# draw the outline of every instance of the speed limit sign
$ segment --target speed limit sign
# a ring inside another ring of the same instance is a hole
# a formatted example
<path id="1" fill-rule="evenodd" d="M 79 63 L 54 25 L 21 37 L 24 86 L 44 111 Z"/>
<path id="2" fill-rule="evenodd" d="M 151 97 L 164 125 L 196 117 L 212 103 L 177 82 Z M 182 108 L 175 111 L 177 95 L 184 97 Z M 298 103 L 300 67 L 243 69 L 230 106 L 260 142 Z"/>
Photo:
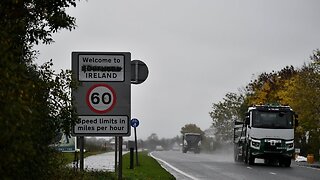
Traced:
<path id="1" fill-rule="evenodd" d="M 112 110 L 116 103 L 116 94 L 112 87 L 106 84 L 95 84 L 89 88 L 86 95 L 86 102 L 88 106 L 93 112 L 101 114 L 106 113 Z"/>

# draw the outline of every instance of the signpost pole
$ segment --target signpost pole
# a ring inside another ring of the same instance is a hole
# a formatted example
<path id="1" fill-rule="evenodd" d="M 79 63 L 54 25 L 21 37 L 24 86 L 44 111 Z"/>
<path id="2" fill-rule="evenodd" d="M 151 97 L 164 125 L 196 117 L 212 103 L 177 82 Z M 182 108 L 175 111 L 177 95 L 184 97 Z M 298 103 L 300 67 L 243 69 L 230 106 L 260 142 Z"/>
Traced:
<path id="1" fill-rule="evenodd" d="M 136 166 L 139 166 L 138 155 L 138 151 L 137 140 L 137 136 L 136 127 L 140 126 L 139 125 L 139 120 L 135 118 L 131 119 L 130 122 L 131 126 L 134 128 L 135 142 L 135 143 L 134 147 L 135 145 L 136 155 Z"/>
<path id="2" fill-rule="evenodd" d="M 84 136 L 80 136 L 79 138 L 80 146 L 80 170 L 83 171 L 84 169 Z"/>
<path id="3" fill-rule="evenodd" d="M 115 138 L 115 173 L 117 173 L 118 169 L 118 156 L 117 158 L 118 152 L 118 139 L 116 135 Z"/>
<path id="4" fill-rule="evenodd" d="M 136 166 L 139 166 L 138 155 L 138 151 L 137 142 L 137 138 L 136 127 L 134 127 L 135 141 L 136 157 Z"/>
<path id="5" fill-rule="evenodd" d="M 121 135 L 119 138 L 119 161 L 118 176 L 118 180 L 122 180 L 122 149 L 123 139 Z"/>

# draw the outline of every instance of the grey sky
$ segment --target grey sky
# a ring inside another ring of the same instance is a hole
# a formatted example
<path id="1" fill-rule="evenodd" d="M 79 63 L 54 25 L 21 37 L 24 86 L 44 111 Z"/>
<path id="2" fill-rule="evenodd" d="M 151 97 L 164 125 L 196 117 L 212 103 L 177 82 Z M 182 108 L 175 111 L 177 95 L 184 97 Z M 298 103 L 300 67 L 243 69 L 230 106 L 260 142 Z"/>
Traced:
<path id="1" fill-rule="evenodd" d="M 320 10 L 320 1 L 316 0 L 218 0 L 130 0 L 120 1 L 91 0 L 79 2 L 77 8 L 72 8 L 68 12 L 77 18 L 77 28 L 72 31 L 62 31 L 52 37 L 57 41 L 51 45 L 42 45 L 37 47 L 40 51 L 38 63 L 53 59 L 55 69 L 71 69 L 71 51 L 131 52 L 132 59 L 139 59 L 145 62 L 149 68 L 149 78 L 141 85 L 132 85 L 132 117 L 139 118 L 138 137 L 145 139 L 152 133 L 157 133 L 159 137 L 171 138 L 179 134 L 181 129 L 185 124 L 192 123 L 197 124 L 203 131 L 211 126 L 211 119 L 208 113 L 211 109 L 212 104 L 222 100 L 226 93 L 234 92 L 248 84 L 255 75 L 280 69 L 288 65 L 299 67 L 306 62 L 314 49 L 320 48 Z"/>

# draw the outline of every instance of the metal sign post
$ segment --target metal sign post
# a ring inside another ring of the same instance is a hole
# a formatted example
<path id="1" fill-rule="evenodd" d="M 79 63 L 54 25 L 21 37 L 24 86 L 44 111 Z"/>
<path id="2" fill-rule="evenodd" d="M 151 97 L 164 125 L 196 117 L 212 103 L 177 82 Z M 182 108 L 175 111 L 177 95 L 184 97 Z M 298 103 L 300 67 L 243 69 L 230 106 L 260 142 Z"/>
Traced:
<path id="1" fill-rule="evenodd" d="M 118 169 L 118 137 L 115 136 L 115 173 L 117 173 Z"/>
<path id="2" fill-rule="evenodd" d="M 136 127 L 140 126 L 139 125 L 139 120 L 135 118 L 133 118 L 130 122 L 131 125 L 134 129 L 135 139 L 135 143 L 136 157 L 136 166 L 139 166 L 138 154 L 137 139 Z"/>
<path id="3" fill-rule="evenodd" d="M 147 79 L 149 71 L 145 63 L 139 60 L 135 60 L 131 62 L 131 53 L 127 52 L 72 52 L 72 68 L 74 81 L 79 82 L 80 86 L 76 89 L 72 89 L 73 103 L 77 110 L 78 120 L 72 130 L 72 134 L 80 137 L 81 146 L 80 151 L 81 156 L 83 156 L 84 145 L 84 136 L 117 136 L 119 145 L 119 166 L 117 166 L 117 157 L 115 157 L 115 169 L 118 173 L 119 179 L 122 179 L 122 152 L 123 136 L 130 136 L 131 134 L 130 122 L 131 116 L 131 84 L 141 84 Z M 136 150 L 137 155 L 137 146 L 136 127 L 134 127 L 135 132 Z M 83 168 L 83 157 L 82 158 L 80 166 Z"/>
<path id="4" fill-rule="evenodd" d="M 74 74 L 73 79 L 81 85 L 77 89 L 72 89 L 73 103 L 77 110 L 78 120 L 73 128 L 72 135 L 81 136 L 81 149 L 80 147 L 81 162 L 80 166 L 83 171 L 84 165 L 83 160 L 84 140 L 84 136 L 119 136 L 119 166 L 118 170 L 119 174 L 119 179 L 122 179 L 122 136 L 131 136 L 130 120 L 131 114 L 131 53 L 127 52 L 72 52 L 72 70 Z"/>
<path id="5" fill-rule="evenodd" d="M 82 136 L 79 137 L 80 147 L 80 170 L 83 171 L 84 169 L 84 137 Z"/>
<path id="6" fill-rule="evenodd" d="M 123 163 L 122 158 L 122 154 L 123 148 L 122 150 L 123 141 L 123 137 L 121 136 L 117 139 L 119 139 L 119 161 L 118 176 L 118 180 L 122 180 L 122 161 Z"/>

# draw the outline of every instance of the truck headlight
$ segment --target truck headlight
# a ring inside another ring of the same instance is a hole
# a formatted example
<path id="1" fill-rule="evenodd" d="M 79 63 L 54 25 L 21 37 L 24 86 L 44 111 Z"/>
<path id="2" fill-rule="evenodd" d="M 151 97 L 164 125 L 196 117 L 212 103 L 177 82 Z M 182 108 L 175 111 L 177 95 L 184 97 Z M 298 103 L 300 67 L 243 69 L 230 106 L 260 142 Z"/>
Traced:
<path id="1" fill-rule="evenodd" d="M 261 143 L 260 140 L 258 140 L 252 139 L 250 145 L 252 148 L 257 149 L 259 150 L 260 148 Z"/>
<path id="2" fill-rule="evenodd" d="M 187 144 L 187 141 L 185 140 L 184 139 L 183 143 L 186 147 Z"/>
<path id="3" fill-rule="evenodd" d="M 291 141 L 287 141 L 286 143 L 286 147 L 287 151 L 293 150 L 294 148 L 294 141 L 293 140 Z"/>

